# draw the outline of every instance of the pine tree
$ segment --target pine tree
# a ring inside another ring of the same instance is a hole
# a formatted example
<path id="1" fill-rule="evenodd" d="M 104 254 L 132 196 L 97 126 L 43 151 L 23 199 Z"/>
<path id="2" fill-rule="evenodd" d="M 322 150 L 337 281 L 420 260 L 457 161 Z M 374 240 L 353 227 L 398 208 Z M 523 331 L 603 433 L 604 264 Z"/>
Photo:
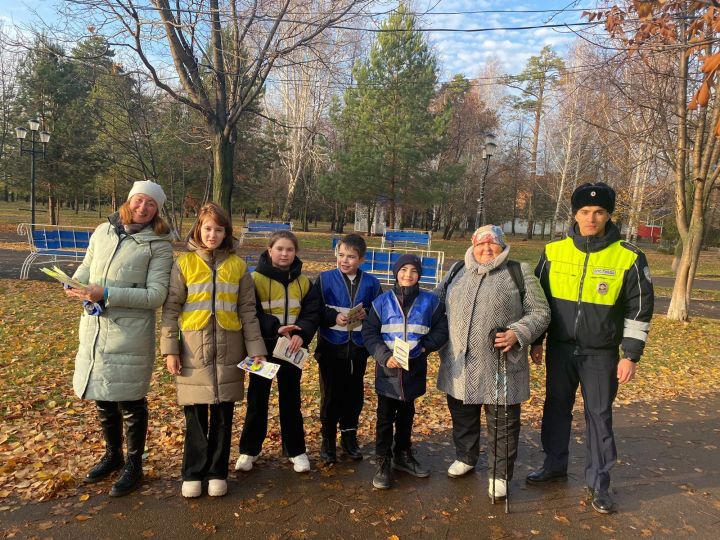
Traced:
<path id="1" fill-rule="evenodd" d="M 337 157 L 338 175 L 356 200 L 372 205 L 381 195 L 389 199 L 391 225 L 396 223 L 397 203 L 427 202 L 426 197 L 432 188 L 432 178 L 427 161 L 440 151 L 441 135 L 447 122 L 447 115 L 434 113 L 431 108 L 437 82 L 437 61 L 423 35 L 416 30 L 416 19 L 402 3 L 397 11 L 382 25 L 382 32 L 372 48 L 368 59 L 357 63 L 352 72 L 356 85 L 345 92 L 344 109 L 335 122 L 341 133 L 341 149 Z"/>

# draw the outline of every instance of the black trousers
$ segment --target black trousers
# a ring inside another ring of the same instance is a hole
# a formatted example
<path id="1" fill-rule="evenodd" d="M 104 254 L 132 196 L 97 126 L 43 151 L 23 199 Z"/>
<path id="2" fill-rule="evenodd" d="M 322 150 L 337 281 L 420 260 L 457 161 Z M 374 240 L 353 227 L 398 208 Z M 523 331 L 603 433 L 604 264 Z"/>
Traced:
<path id="1" fill-rule="evenodd" d="M 336 437 L 338 425 L 341 431 L 358 430 L 359 418 L 364 402 L 364 377 L 367 365 L 367 357 L 353 358 L 338 358 L 328 357 L 324 355 L 319 362 L 321 399 L 320 416 L 323 436 L 332 439 Z"/>
<path id="2" fill-rule="evenodd" d="M 376 430 L 376 456 L 389 456 L 411 448 L 411 435 L 415 411 L 414 401 L 403 401 L 384 396 L 378 394 Z"/>
<path id="3" fill-rule="evenodd" d="M 456 458 L 463 463 L 474 466 L 477 462 L 480 450 L 481 410 L 484 409 L 486 420 L 488 436 L 487 442 L 489 474 L 497 478 L 505 478 L 505 468 L 507 463 L 508 480 L 512 479 L 519 441 L 521 404 L 512 404 L 507 407 L 508 420 L 506 431 L 505 416 L 505 406 L 497 406 L 497 424 L 494 404 L 466 404 L 448 394 L 447 399 L 449 409 L 451 414 L 453 439 L 456 451 Z M 497 463 L 495 459 L 495 448 L 494 443 L 497 432 Z M 496 471 L 492 470 L 495 462 L 496 466 Z"/>
<path id="4" fill-rule="evenodd" d="M 231 443 L 234 402 L 224 402 L 217 404 L 200 404 L 184 406 L 186 425 L 182 471 L 183 480 L 190 481 L 195 481 L 207 479 L 226 479 L 228 474 L 228 465 Z"/>
<path id="5" fill-rule="evenodd" d="M 269 358 L 270 361 L 281 365 L 276 377 L 278 385 L 281 435 L 284 453 L 289 457 L 294 457 L 306 452 L 305 437 L 301 407 L 301 400 L 300 383 L 302 370 L 285 361 Z M 247 411 L 239 445 L 241 453 L 254 456 L 259 454 L 267 434 L 268 420 L 269 398 L 272 384 L 272 380 L 256 375 L 251 374 L 247 395 Z"/>
<path id="6" fill-rule="evenodd" d="M 584 413 L 586 424 L 586 450 L 585 477 L 586 485 L 595 490 L 608 490 L 610 482 L 610 471 L 617 459 L 617 454 L 612 424 L 612 404 L 618 391 L 617 369 L 618 355 L 575 355 L 573 346 L 561 344 L 548 343 L 546 355 L 546 398 L 544 406 L 541 433 L 541 440 L 545 454 L 544 469 L 556 472 L 567 471 L 573 407 L 578 385 L 580 385 L 584 403 Z"/>

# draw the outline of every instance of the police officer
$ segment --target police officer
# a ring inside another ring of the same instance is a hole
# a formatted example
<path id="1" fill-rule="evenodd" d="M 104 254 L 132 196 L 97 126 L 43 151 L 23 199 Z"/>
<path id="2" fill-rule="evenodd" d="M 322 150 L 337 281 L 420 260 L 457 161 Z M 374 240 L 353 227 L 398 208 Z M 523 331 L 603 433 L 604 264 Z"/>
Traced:
<path id="1" fill-rule="evenodd" d="M 610 513 L 615 505 L 609 493 L 610 471 L 616 461 L 617 455 L 612 425 L 612 406 L 619 384 L 632 381 L 645 345 L 653 311 L 653 290 L 646 258 L 637 247 L 621 240 L 619 230 L 610 219 L 615 206 L 615 191 L 609 186 L 601 182 L 581 184 L 572 194 L 571 203 L 575 219 L 567 238 L 547 244 L 535 272 L 540 280 L 551 309 L 552 317 L 547 333 L 546 354 L 546 396 L 543 413 L 541 437 L 545 458 L 542 468 L 528 475 L 526 481 L 535 486 L 567 478 L 568 452 L 573 408 L 577 387 L 581 386 L 586 424 L 586 449 L 585 482 L 595 510 L 601 513 Z M 531 358 L 536 365 L 543 362 L 542 338 L 531 347 Z"/>

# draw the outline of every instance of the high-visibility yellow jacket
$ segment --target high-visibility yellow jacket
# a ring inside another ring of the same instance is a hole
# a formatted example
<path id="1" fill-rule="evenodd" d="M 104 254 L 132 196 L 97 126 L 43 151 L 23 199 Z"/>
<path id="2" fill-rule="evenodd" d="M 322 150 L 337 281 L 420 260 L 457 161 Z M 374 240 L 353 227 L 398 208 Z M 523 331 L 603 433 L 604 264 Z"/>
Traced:
<path id="1" fill-rule="evenodd" d="M 296 257 L 289 270 L 282 270 L 273 266 L 267 250 L 260 255 L 256 269 L 252 274 L 254 282 L 258 309 L 258 318 L 268 351 L 272 351 L 278 338 L 277 330 L 282 326 L 294 324 L 301 330 L 292 332 L 301 336 L 305 347 L 310 343 L 319 324 L 321 305 L 320 296 L 311 292 L 311 281 L 302 274 L 302 261 Z"/>
<path id="2" fill-rule="evenodd" d="M 179 321 L 180 329 L 184 331 L 193 330 L 201 330 L 209 323 L 212 314 L 216 316 L 218 324 L 224 329 L 237 331 L 242 328 L 242 324 L 238 316 L 237 307 L 240 280 L 246 271 L 246 263 L 235 254 L 231 254 L 218 265 L 212 268 L 198 255 L 194 252 L 189 252 L 178 257 L 177 263 L 184 277 L 187 290 L 187 298 L 183 306 Z"/>
<path id="3" fill-rule="evenodd" d="M 161 354 L 181 355 L 181 375 L 176 378 L 179 405 L 208 404 L 242 401 L 244 388 L 244 372 L 236 365 L 247 356 L 263 356 L 267 352 L 263 341 L 257 316 L 253 281 L 242 260 L 233 251 L 217 250 L 210 252 L 189 242 L 190 253 L 179 256 L 172 268 L 168 296 L 163 308 L 161 335 Z"/>
<path id="4" fill-rule="evenodd" d="M 265 314 L 271 315 L 277 318 L 281 325 L 295 324 L 300 314 L 303 300 L 310 290 L 311 284 L 307 277 L 301 275 L 289 283 L 285 284 L 255 270 L 252 275 L 254 281 L 259 304 Z"/>
<path id="5" fill-rule="evenodd" d="M 546 246 L 535 272 L 543 287 L 551 309 L 552 317 L 548 332 L 548 341 L 573 344 L 576 354 L 598 354 L 604 352 L 616 354 L 621 344 L 625 357 L 637 361 L 642 356 L 653 312 L 654 294 L 649 270 L 645 256 L 636 246 L 621 240 L 619 230 L 612 222 L 608 222 L 604 237 L 585 237 L 574 234 Z"/>

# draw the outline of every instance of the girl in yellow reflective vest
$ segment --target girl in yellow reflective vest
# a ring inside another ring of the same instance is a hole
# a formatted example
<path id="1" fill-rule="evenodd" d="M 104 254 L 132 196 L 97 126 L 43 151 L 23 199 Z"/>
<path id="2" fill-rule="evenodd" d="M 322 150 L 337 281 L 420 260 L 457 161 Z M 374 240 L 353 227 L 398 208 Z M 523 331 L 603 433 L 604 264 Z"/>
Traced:
<path id="1" fill-rule="evenodd" d="M 232 235 L 232 224 L 226 212 L 212 202 L 202 207 L 188 243 L 188 252 L 179 256 L 172 268 L 168 297 L 163 308 L 161 348 L 169 372 L 176 376 L 178 403 L 184 407 L 186 425 L 182 474 L 182 496 L 197 497 L 202 494 L 202 482 L 207 480 L 209 496 L 223 496 L 227 491 L 228 464 L 230 453 L 234 405 L 244 397 L 244 371 L 236 365 L 248 355 L 259 361 L 265 358 L 266 350 L 256 315 L 254 284 L 245 262 L 235 253 L 236 243 Z"/>
<path id="2" fill-rule="evenodd" d="M 319 325 L 321 302 L 320 294 L 310 293 L 311 281 L 302 274 L 302 261 L 296 256 L 298 249 L 298 240 L 292 232 L 280 229 L 270 236 L 267 250 L 260 255 L 256 269 L 252 274 L 256 289 L 258 317 L 268 352 L 273 351 L 280 336 L 286 336 L 290 341 L 290 352 L 294 353 L 301 347 L 307 347 Z M 300 392 L 301 369 L 292 363 L 272 357 L 268 360 L 281 365 L 277 375 L 280 416 L 280 427 L 284 454 L 291 460 L 297 473 L 310 471 L 310 465 L 306 450 Z M 250 379 L 247 400 L 247 411 L 240 441 L 240 454 L 235 469 L 249 472 L 261 451 L 263 442 L 267 434 L 268 405 L 272 380 L 253 375 Z"/>

